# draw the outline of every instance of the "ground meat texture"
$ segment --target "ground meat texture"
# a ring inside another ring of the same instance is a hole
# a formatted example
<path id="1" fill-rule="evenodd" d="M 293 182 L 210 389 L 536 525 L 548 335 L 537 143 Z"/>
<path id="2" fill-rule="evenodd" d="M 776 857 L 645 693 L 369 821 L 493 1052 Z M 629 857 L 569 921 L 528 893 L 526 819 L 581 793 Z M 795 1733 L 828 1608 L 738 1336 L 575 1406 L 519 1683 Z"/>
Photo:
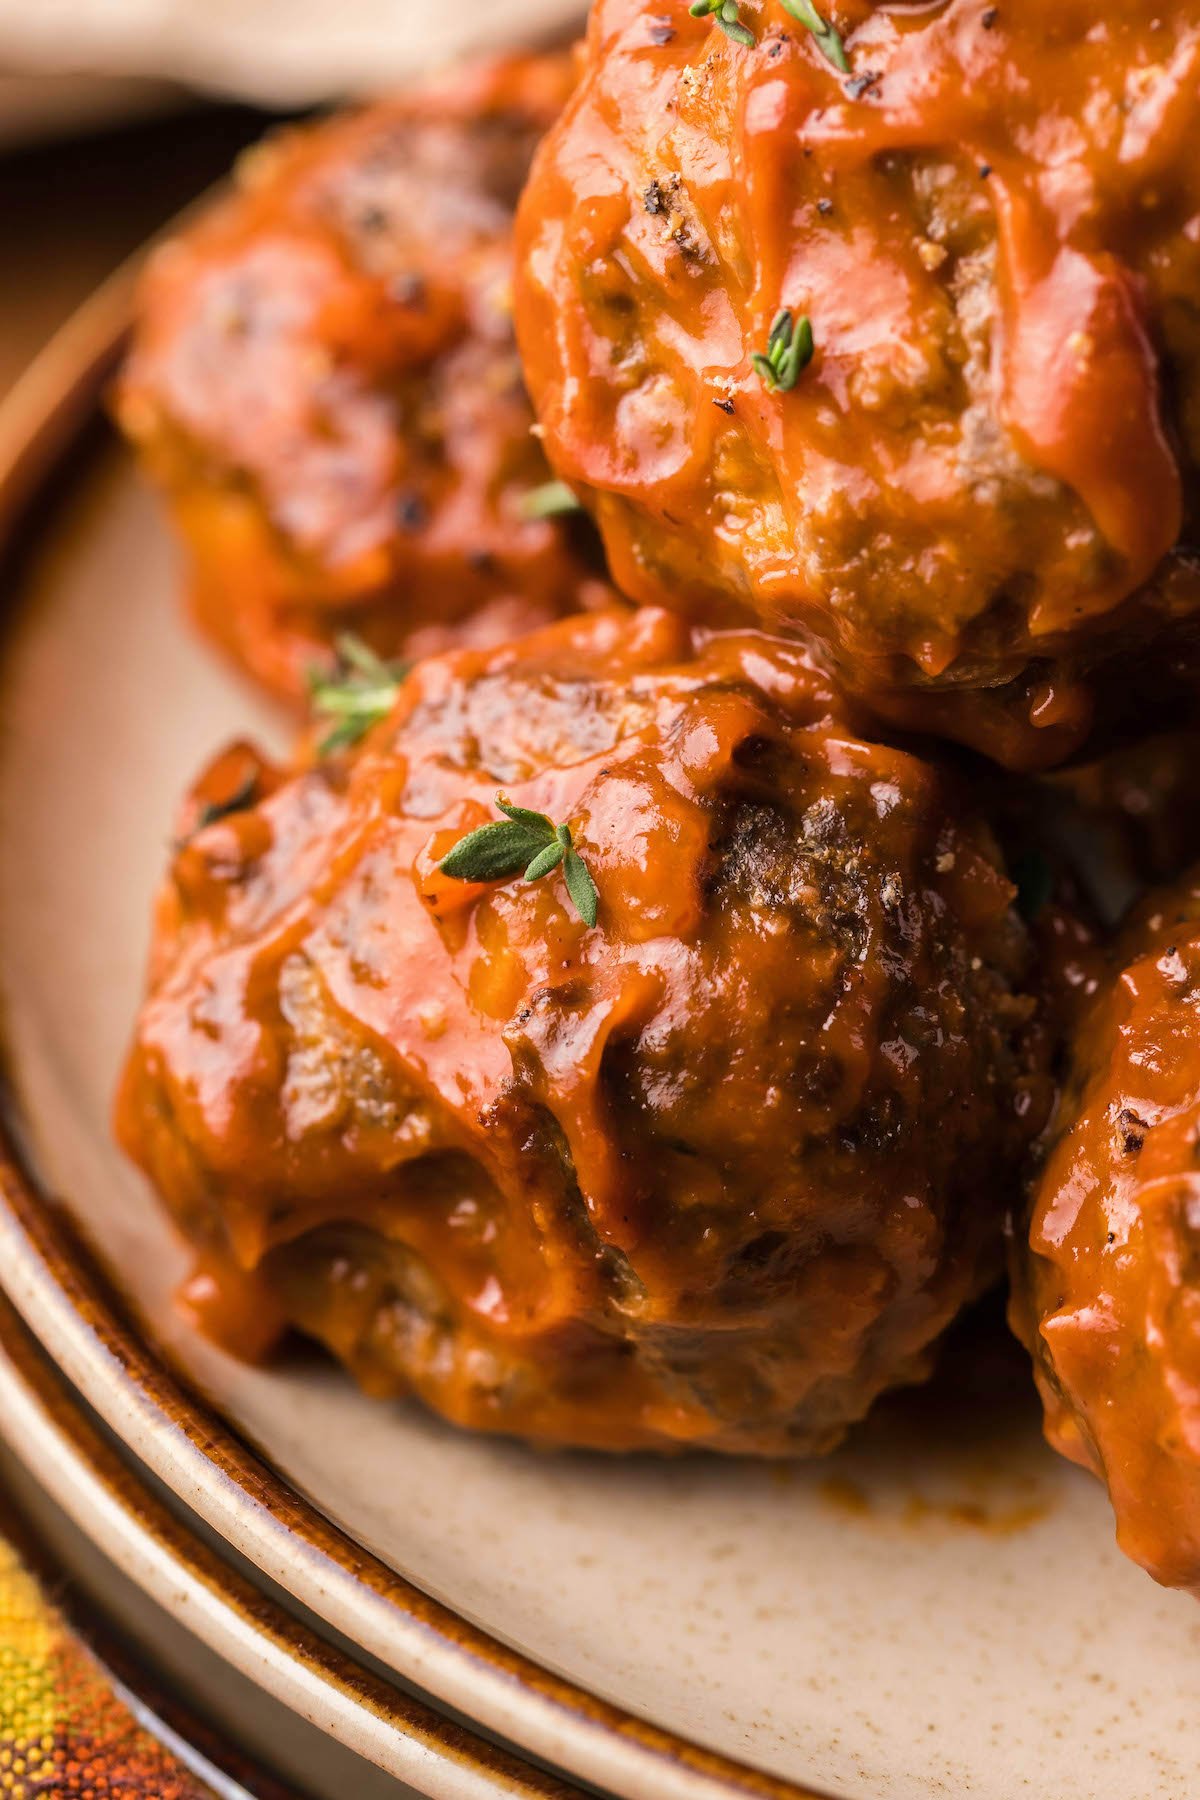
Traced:
<path id="1" fill-rule="evenodd" d="M 457 1423 L 550 1442 L 618 1449 L 695 1445 L 772 1455 L 826 1450 L 886 1387 L 923 1377 L 940 1330 L 994 1270 L 1017 1165 L 1048 1107 L 1028 982 L 1030 947 L 994 842 L 943 768 L 870 735 L 799 645 L 749 632 L 708 633 L 653 608 L 564 621 L 507 648 L 429 657 L 403 683 L 394 712 L 356 750 L 285 776 L 257 764 L 262 796 L 215 817 L 220 792 L 246 793 L 243 746 L 227 752 L 183 808 L 179 848 L 159 903 L 152 976 L 118 1102 L 118 1132 L 203 1256 L 208 1298 L 256 1283 L 255 1317 L 290 1321 L 326 1343 L 373 1392 L 414 1393 Z M 569 901 L 561 869 L 537 882 L 456 882 L 438 865 L 463 834 L 493 818 L 496 791 L 569 827 L 599 890 L 598 924 L 589 930 Z"/>
<path id="2" fill-rule="evenodd" d="M 526 516 L 529 495 L 550 479 L 521 378 L 511 319 L 511 215 L 534 145 L 569 91 L 570 59 L 555 55 L 490 62 L 416 93 L 272 137 L 242 160 L 231 192 L 187 224 L 152 257 L 140 289 L 132 348 L 116 401 L 118 418 L 167 496 L 187 552 L 191 605 L 201 627 L 267 688 L 294 699 L 339 632 L 354 631 L 386 657 L 422 654 L 459 641 L 492 642 L 607 596 L 597 544 L 579 518 Z"/>
<path id="3" fill-rule="evenodd" d="M 1049 1441 L 1066 1456 L 1097 1473 L 1109 1489 L 1121 1547 L 1162 1583 L 1200 1592 L 1200 1204 L 1197 1185 L 1200 1093 L 1200 869 L 1145 900 L 1111 951 L 1106 977 L 1075 1031 L 1071 1074 L 1027 1223 L 1015 1236 L 1013 1324 L 1033 1353 Z"/>
<path id="4" fill-rule="evenodd" d="M 1162 658 L 1150 691 L 1161 710 L 1163 680 L 1197 636 L 1200 413 L 1200 164 L 1192 143 L 1200 53 L 1193 5 L 1141 0 L 1098 16 L 1094 4 L 1017 0 L 996 10 L 965 0 L 906 7 L 841 0 L 835 10 L 852 72 L 843 77 L 779 0 L 746 0 L 738 15 L 757 42 L 733 42 L 710 17 L 672 16 L 669 36 L 646 0 L 599 0 L 592 13 L 582 83 L 539 152 L 518 216 L 517 334 L 551 462 L 582 491 L 601 528 L 617 582 L 628 594 L 711 618 L 751 613 L 769 628 L 808 633 L 841 681 L 895 721 L 969 742 L 1012 768 L 1050 767 L 1081 746 L 1099 716 L 1131 704 L 1129 663 Z M 811 319 L 816 353 L 790 390 L 773 392 L 751 365 L 782 306 Z"/>

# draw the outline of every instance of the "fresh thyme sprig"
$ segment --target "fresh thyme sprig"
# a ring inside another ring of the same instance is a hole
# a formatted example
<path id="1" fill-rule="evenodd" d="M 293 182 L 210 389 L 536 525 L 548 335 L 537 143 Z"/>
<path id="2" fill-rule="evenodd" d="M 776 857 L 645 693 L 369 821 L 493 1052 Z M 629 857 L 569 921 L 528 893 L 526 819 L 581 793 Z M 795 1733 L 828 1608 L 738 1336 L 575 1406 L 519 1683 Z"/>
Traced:
<path id="1" fill-rule="evenodd" d="M 810 0 L 782 0 L 785 9 L 811 33 L 818 47 L 829 62 L 842 73 L 849 73 L 850 66 L 840 34 L 817 10 Z M 752 30 L 740 20 L 738 0 L 693 0 L 688 12 L 695 18 L 713 16 L 727 36 L 744 46 L 752 47 L 757 43 Z"/>
<path id="2" fill-rule="evenodd" d="M 842 73 L 849 73 L 850 66 L 841 37 L 834 27 L 826 21 L 809 0 L 782 0 L 785 9 L 809 30 L 822 53 L 830 63 Z"/>
<path id="3" fill-rule="evenodd" d="M 712 15 L 725 34 L 734 41 L 748 47 L 753 47 L 756 41 L 752 31 L 740 21 L 738 0 L 694 0 L 688 9 L 692 17 L 700 18 Z"/>
<path id="4" fill-rule="evenodd" d="M 750 359 L 753 368 L 770 392 L 790 390 L 795 384 L 801 371 L 810 361 L 814 352 L 814 341 L 811 323 L 807 315 L 803 315 L 795 322 L 790 308 L 784 308 L 777 313 L 769 334 L 766 352 L 753 352 Z"/>
<path id="5" fill-rule="evenodd" d="M 580 918 L 589 927 L 595 927 L 598 911 L 598 892 L 587 866 L 574 846 L 570 828 L 565 824 L 555 825 L 547 815 L 513 805 L 503 794 L 496 794 L 495 805 L 507 818 L 478 828 L 460 840 L 440 862 L 442 872 L 454 879 L 481 883 L 507 881 L 520 874 L 528 882 L 537 882 L 562 864 L 568 893 Z"/>
<path id="6" fill-rule="evenodd" d="M 340 665 L 333 673 L 319 667 L 310 672 L 308 682 L 310 698 L 316 717 L 332 727 L 318 743 L 318 755 L 325 756 L 358 743 L 368 731 L 391 711 L 399 686 L 411 665 L 385 661 L 353 634 L 342 634 L 335 643 Z"/>
<path id="7" fill-rule="evenodd" d="M 523 521 L 533 521 L 570 513 L 580 510 L 580 502 L 571 488 L 564 481 L 552 480 L 530 490 L 522 497 L 519 510 Z"/>

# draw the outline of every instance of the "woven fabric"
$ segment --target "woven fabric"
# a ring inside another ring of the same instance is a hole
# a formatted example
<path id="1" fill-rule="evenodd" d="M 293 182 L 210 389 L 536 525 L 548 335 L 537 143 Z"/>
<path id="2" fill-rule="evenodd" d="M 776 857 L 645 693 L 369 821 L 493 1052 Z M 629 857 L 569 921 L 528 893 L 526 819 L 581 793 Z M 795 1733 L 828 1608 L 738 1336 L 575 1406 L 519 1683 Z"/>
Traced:
<path id="1" fill-rule="evenodd" d="M 136 1721 L 93 1656 L 74 1634 L 10 1545 L 0 1537 L 0 1800 L 146 1800 L 213 1800 L 213 1790 L 186 1769 Z"/>

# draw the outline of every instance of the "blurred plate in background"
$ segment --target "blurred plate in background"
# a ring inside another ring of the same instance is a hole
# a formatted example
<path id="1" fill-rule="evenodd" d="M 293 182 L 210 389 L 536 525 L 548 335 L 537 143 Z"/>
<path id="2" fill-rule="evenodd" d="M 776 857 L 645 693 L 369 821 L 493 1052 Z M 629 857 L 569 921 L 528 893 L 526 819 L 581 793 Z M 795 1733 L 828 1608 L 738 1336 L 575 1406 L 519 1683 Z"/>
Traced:
<path id="1" fill-rule="evenodd" d="M 416 0 L 307 0 L 104 0 L 0 0 L 0 68 L 7 73 L 98 75 L 164 80 L 278 107 L 294 107 L 387 87 L 476 51 L 530 45 L 581 26 L 585 10 L 581 0 L 524 0 L 520 8 L 488 5 L 482 0 L 458 0 L 454 6 L 427 6 Z"/>

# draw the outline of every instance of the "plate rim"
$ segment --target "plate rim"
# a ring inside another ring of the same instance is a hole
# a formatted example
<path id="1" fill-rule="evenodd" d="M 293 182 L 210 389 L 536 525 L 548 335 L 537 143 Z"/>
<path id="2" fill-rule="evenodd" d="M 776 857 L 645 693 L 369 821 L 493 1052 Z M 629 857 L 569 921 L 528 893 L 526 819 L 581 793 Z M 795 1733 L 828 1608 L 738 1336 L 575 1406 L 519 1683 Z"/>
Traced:
<path id="1" fill-rule="evenodd" d="M 110 1302 L 83 1246 L 61 1230 L 52 1212 L 71 1217 L 69 1204 L 40 1193 L 8 1120 L 0 1118 L 0 1287 L 56 1366 L 128 1450 L 229 1544 L 310 1612 L 410 1685 L 564 1773 L 631 1800 L 838 1800 L 838 1796 L 755 1769 L 618 1707 L 502 1642 L 430 1596 L 326 1519 L 157 1358 Z M 49 340 L 0 404 L 0 557 L 26 550 L 22 532 L 101 409 L 103 390 L 127 340 L 141 252 L 106 281 Z M 0 1075 L 13 1064 L 0 1019 Z M 12 609 L 6 603 L 0 626 L 8 628 Z"/>
<path id="2" fill-rule="evenodd" d="M 9 1301 L 0 1298 L 0 1406 L 7 1428 L 6 1445 L 33 1480 L 107 1560 L 239 1674 L 358 1755 L 433 1800 L 585 1800 L 581 1790 L 565 1785 L 558 1773 L 526 1763 L 516 1753 L 434 1710 L 423 1697 L 396 1689 L 287 1611 L 201 1539 L 138 1479 L 137 1471 L 90 1421 L 53 1361 Z"/>

